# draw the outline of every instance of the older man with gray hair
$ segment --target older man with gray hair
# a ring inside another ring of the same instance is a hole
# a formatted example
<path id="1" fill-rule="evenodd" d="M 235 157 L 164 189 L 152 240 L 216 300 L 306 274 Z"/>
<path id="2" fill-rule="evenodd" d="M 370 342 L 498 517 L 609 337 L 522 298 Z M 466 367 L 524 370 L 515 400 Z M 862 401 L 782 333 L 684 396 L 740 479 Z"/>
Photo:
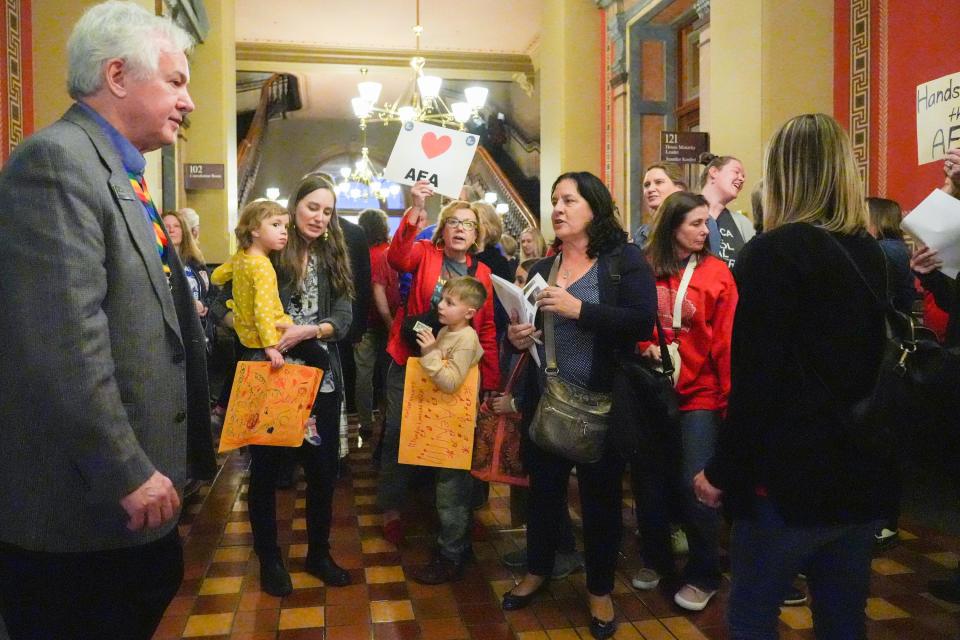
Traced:
<path id="1" fill-rule="evenodd" d="M 144 153 L 174 142 L 184 116 L 195 108 L 187 91 L 189 69 L 185 53 L 192 44 L 186 32 L 130 2 L 110 1 L 87 10 L 69 39 L 69 94 L 77 101 L 60 120 L 19 145 L 0 175 L 0 301 L 0 335 L 5 336 L 0 375 L 0 611 L 12 638 L 150 638 L 183 576 L 183 557 L 176 525 L 180 509 L 179 490 L 187 478 L 210 478 L 216 469 L 210 437 L 203 335 L 187 281 L 143 178 Z"/>
<path id="2" fill-rule="evenodd" d="M 187 223 L 190 232 L 194 239 L 199 241 L 200 225 L 200 218 L 198 213 L 192 208 L 188 207 L 184 207 L 179 210 L 181 214 Z"/>

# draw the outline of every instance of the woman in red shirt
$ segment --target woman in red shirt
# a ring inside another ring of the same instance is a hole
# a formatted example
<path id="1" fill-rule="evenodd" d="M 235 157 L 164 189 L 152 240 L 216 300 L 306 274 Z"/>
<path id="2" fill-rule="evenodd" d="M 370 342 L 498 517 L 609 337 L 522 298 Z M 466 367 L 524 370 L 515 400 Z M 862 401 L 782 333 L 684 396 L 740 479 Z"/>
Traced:
<path id="1" fill-rule="evenodd" d="M 725 412 L 730 386 L 730 347 L 737 292 L 733 277 L 725 262 L 712 255 L 708 248 L 708 203 L 702 196 L 687 192 L 676 192 L 664 200 L 654 220 L 645 252 L 657 279 L 659 319 L 667 341 L 678 344 L 681 364 L 676 386 L 681 415 L 680 426 L 682 446 L 682 523 L 689 541 L 689 560 L 684 570 L 681 589 L 675 594 L 675 603 L 688 610 L 703 610 L 720 585 L 719 548 L 720 514 L 698 502 L 692 488 L 693 477 L 714 453 L 720 416 Z M 639 343 L 644 356 L 659 360 L 660 351 L 656 336 L 653 341 Z M 665 550 L 644 550 L 644 556 L 669 557 L 669 547 Z M 669 543 L 669 530 L 654 538 Z"/>

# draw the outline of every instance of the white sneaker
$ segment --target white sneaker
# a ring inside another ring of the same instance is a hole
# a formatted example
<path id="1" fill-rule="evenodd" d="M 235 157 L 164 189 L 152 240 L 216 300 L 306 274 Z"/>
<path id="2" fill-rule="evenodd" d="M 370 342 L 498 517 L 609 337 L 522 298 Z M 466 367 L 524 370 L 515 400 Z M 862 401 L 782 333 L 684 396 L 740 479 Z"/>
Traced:
<path id="1" fill-rule="evenodd" d="M 671 546 L 675 555 L 686 555 L 689 551 L 689 546 L 686 534 L 683 529 L 676 529 L 671 532 Z"/>
<path id="2" fill-rule="evenodd" d="M 634 575 L 631 580 L 631 583 L 634 588 L 642 590 L 651 590 L 657 587 L 661 578 L 657 572 L 648 568 L 640 568 Z"/>
<path id="3" fill-rule="evenodd" d="M 691 584 L 685 584 L 675 595 L 674 600 L 676 604 L 685 609 L 692 611 L 701 611 L 706 607 L 710 600 L 717 592 L 716 590 L 705 591 Z"/>

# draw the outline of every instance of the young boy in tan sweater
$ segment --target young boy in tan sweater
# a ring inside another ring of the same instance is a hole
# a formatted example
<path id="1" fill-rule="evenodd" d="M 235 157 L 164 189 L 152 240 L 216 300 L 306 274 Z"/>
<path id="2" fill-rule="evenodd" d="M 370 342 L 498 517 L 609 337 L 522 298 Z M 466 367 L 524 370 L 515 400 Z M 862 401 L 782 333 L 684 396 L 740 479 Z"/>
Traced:
<path id="1" fill-rule="evenodd" d="M 429 328 L 418 333 L 417 340 L 421 348 L 421 365 L 439 389 L 446 393 L 455 393 L 464 382 L 470 369 L 479 362 L 483 354 L 477 333 L 470 324 L 472 318 L 485 301 L 487 293 L 482 283 L 470 276 L 461 276 L 447 281 L 442 290 L 438 310 L 439 323 L 443 326 L 435 338 Z"/>

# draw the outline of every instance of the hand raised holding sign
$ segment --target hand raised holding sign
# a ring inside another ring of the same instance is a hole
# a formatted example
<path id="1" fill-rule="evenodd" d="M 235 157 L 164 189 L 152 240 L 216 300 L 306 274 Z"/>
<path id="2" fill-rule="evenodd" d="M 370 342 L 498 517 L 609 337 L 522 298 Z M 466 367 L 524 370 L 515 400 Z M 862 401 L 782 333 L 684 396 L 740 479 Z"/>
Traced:
<path id="1" fill-rule="evenodd" d="M 434 194 L 433 188 L 427 180 L 419 180 L 411 188 L 411 194 L 413 201 L 413 207 L 419 209 L 424 209 L 425 205 L 426 199 Z"/>

